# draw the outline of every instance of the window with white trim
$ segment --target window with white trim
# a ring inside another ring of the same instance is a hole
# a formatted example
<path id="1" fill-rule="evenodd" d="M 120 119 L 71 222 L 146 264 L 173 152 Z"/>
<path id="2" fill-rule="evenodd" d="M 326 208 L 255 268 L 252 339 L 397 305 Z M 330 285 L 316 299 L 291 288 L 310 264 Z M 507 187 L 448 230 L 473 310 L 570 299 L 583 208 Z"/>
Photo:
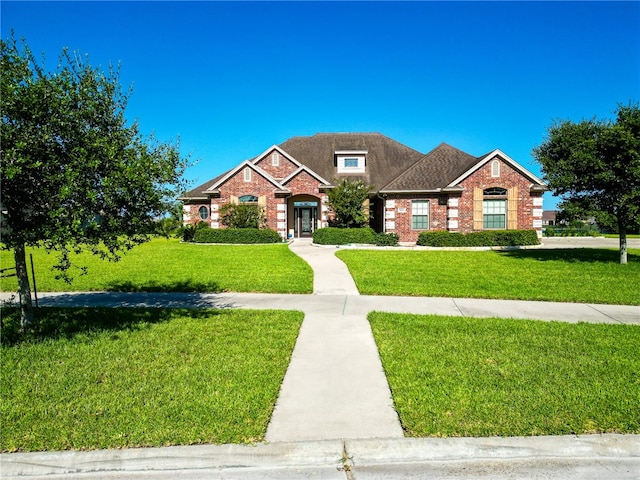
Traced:
<path id="1" fill-rule="evenodd" d="M 247 182 L 251 182 L 252 178 L 252 172 L 250 168 L 248 167 L 247 166 L 244 170 L 244 181 Z"/>
<path id="2" fill-rule="evenodd" d="M 365 173 L 365 163 L 366 163 L 364 155 L 337 155 L 337 169 L 338 173 Z"/>
<path id="3" fill-rule="evenodd" d="M 253 195 L 243 195 L 238 198 L 238 202 L 241 203 L 257 203 L 258 201 L 258 197 Z"/>
<path id="4" fill-rule="evenodd" d="M 411 229 L 416 230 L 425 230 L 429 229 L 429 200 L 414 200 L 412 203 Z"/>
<path id="5" fill-rule="evenodd" d="M 207 220 L 209 216 L 209 211 L 208 207 L 204 206 L 201 206 L 198 211 L 199 216 L 202 221 Z"/>
<path id="6" fill-rule="evenodd" d="M 496 187 L 492 188 L 486 189 L 483 192 L 483 229 L 506 229 L 507 211 L 507 199 L 505 198 L 507 194 L 507 190 L 503 188 Z"/>

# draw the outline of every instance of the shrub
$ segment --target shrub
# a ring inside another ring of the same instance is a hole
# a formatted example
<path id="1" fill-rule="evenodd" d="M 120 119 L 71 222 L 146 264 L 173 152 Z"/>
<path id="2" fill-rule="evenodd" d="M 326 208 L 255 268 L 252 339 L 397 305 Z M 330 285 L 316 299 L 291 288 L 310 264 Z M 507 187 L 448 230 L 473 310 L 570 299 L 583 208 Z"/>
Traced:
<path id="1" fill-rule="evenodd" d="M 590 230 L 582 228 L 551 227 L 547 227 L 544 232 L 545 237 L 577 237 L 596 236 L 600 233 L 596 230 Z"/>
<path id="2" fill-rule="evenodd" d="M 317 244 L 328 245 L 342 245 L 354 243 L 361 244 L 373 244 L 375 240 L 375 233 L 373 229 L 369 227 L 359 228 L 347 228 L 327 227 L 316 230 L 313 235 L 313 242 Z"/>
<path id="3" fill-rule="evenodd" d="M 199 222 L 195 224 L 187 224 L 181 228 L 181 234 L 183 242 L 193 242 L 197 231 L 210 228 L 206 222 Z"/>
<path id="4" fill-rule="evenodd" d="M 234 228 L 216 229 L 207 228 L 205 229 L 198 229 L 195 234 L 194 241 L 198 243 L 215 243 L 238 244 L 278 243 L 283 240 L 276 231 L 269 229 L 260 229 L 248 228 L 238 229 Z"/>
<path id="5" fill-rule="evenodd" d="M 231 228 L 245 229 L 250 228 L 254 229 L 266 227 L 266 215 L 263 207 L 259 205 L 250 203 L 232 204 L 228 203 L 221 206 L 219 212 L 219 221 L 223 226 Z"/>
<path id="6" fill-rule="evenodd" d="M 474 232 L 466 234 L 462 234 L 457 232 L 439 231 L 427 231 L 420 234 L 416 245 L 426 246 L 449 247 L 499 246 L 511 246 L 538 245 L 539 241 L 535 230 L 489 230 L 491 231 Z"/>
<path id="7" fill-rule="evenodd" d="M 389 233 L 381 232 L 375 234 L 374 241 L 375 245 L 380 246 L 396 246 L 399 240 L 399 236 L 394 233 Z"/>

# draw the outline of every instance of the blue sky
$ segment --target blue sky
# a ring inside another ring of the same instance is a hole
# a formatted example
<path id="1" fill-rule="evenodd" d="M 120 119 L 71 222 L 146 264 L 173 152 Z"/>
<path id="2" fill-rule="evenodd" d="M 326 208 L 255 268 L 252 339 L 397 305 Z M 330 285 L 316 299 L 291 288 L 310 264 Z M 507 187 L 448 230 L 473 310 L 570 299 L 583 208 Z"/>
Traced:
<path id="1" fill-rule="evenodd" d="M 95 67 L 121 63 L 121 84 L 134 87 L 126 118 L 138 120 L 143 133 L 152 133 L 165 142 L 180 137 L 182 153 L 199 162 L 188 170 L 186 176 L 197 185 L 291 137 L 326 132 L 380 132 L 425 154 L 443 141 L 476 156 L 498 148 L 537 174 L 541 172 L 531 155 L 532 148 L 544 140 L 546 129 L 555 119 L 611 118 L 618 103 L 640 100 L 640 2 L 180 2 L 3 2 L 0 6 L 3 39 L 14 29 L 17 37 L 25 37 L 33 52 L 44 52 L 52 69 L 63 46 L 87 54 Z M 547 194 L 544 208 L 553 208 L 556 201 Z"/>

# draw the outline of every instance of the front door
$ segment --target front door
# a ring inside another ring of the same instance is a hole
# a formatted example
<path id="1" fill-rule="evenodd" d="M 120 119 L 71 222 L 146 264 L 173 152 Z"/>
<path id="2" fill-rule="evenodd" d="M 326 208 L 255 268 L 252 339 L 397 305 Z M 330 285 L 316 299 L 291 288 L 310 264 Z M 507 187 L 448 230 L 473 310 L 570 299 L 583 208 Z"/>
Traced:
<path id="1" fill-rule="evenodd" d="M 313 217 L 312 216 L 312 208 L 300 208 L 300 219 L 301 223 L 300 230 L 300 236 L 307 236 L 305 237 L 311 236 L 313 232 L 312 221 Z"/>
<path id="2" fill-rule="evenodd" d="M 315 228 L 316 216 L 317 208 L 311 207 L 295 207 L 294 214 L 295 226 L 294 224 L 295 232 L 295 237 L 299 238 L 302 237 L 311 237 Z"/>

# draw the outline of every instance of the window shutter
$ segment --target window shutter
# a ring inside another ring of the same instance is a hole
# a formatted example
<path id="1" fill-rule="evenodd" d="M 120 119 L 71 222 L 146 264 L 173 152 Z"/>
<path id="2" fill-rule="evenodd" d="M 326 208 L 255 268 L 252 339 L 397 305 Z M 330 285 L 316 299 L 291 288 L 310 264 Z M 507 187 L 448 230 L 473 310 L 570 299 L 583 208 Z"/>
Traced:
<path id="1" fill-rule="evenodd" d="M 258 205 L 262 207 L 266 207 L 267 201 L 266 196 L 259 196 L 258 199 Z"/>
<path id="2" fill-rule="evenodd" d="M 235 205 L 239 203 L 238 201 L 238 197 L 234 196 L 230 196 L 229 203 Z"/>
<path id="3" fill-rule="evenodd" d="M 473 201 L 473 230 L 483 230 L 483 189 L 474 186 Z"/>
<path id="4" fill-rule="evenodd" d="M 518 187 L 516 186 L 508 189 L 507 202 L 507 229 L 514 230 L 518 228 Z"/>

